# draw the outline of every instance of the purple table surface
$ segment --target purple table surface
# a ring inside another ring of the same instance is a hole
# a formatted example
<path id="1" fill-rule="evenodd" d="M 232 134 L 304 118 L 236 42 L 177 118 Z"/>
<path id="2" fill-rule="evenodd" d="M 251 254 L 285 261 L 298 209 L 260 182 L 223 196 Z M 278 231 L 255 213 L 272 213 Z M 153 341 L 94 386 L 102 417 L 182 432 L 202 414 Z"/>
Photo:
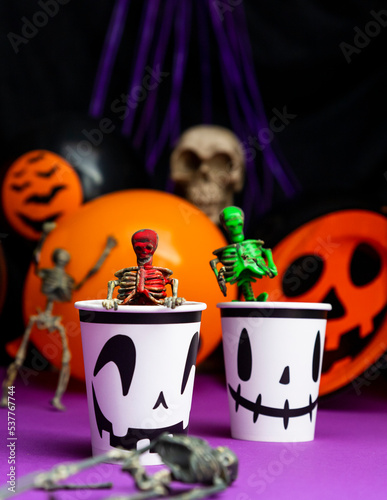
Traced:
<path id="1" fill-rule="evenodd" d="M 307 443 L 265 443 L 235 440 L 230 437 L 228 406 L 225 383 L 221 374 L 203 373 L 199 372 L 196 377 L 190 422 L 189 434 L 206 439 L 213 446 L 225 445 L 232 449 L 239 457 L 239 476 L 230 488 L 218 494 L 219 499 L 249 500 L 261 497 L 265 499 L 344 499 L 385 498 L 387 493 L 387 381 L 382 374 L 362 383 L 349 386 L 346 390 L 319 401 L 315 440 Z M 63 400 L 68 409 L 64 412 L 55 411 L 49 404 L 56 385 L 57 375 L 46 372 L 32 375 L 25 381 L 19 377 L 15 384 L 16 416 L 15 439 L 15 469 L 17 498 L 24 499 L 48 500 L 51 496 L 44 491 L 20 492 L 25 475 L 37 471 L 47 471 L 59 463 L 83 460 L 91 455 L 89 424 L 85 388 L 82 382 L 72 380 Z M 74 499 L 101 499 L 116 495 L 129 495 L 135 492 L 132 479 L 121 472 L 119 465 L 101 464 L 66 481 L 81 484 L 96 482 L 114 482 L 113 490 L 98 490 L 58 491 L 53 494 L 57 500 Z M 9 421 L 7 409 L 0 409 L 0 477 L 1 493 L 6 492 L 10 469 L 9 458 L 13 459 L 7 427 Z M 149 473 L 161 468 L 149 467 Z"/>

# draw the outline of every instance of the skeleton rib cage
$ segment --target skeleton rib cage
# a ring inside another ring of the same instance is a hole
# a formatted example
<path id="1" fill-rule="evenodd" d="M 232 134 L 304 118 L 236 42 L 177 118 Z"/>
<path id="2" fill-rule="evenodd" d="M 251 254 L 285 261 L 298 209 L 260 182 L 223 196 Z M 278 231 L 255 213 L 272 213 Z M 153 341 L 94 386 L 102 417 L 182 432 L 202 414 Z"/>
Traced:
<path id="1" fill-rule="evenodd" d="M 144 295 L 150 298 L 156 303 L 162 303 L 164 298 L 166 297 L 166 285 L 171 283 L 172 279 L 168 278 L 172 275 L 172 270 L 165 268 L 153 266 L 149 268 L 142 266 L 134 266 L 132 267 L 128 267 L 116 272 L 115 275 L 119 281 L 119 286 L 117 298 L 121 301 L 122 304 L 126 304 L 129 300 L 133 300 L 134 297 Z"/>
<path id="2" fill-rule="evenodd" d="M 247 272 L 252 280 L 254 281 L 253 276 L 259 277 L 263 270 L 266 274 L 270 274 L 270 272 L 265 261 L 261 256 L 263 240 L 246 240 L 240 243 L 236 243 L 217 249 L 212 253 L 216 256 L 223 267 L 221 271 L 226 281 L 234 284 Z M 257 272 L 260 268 L 261 272 Z"/>

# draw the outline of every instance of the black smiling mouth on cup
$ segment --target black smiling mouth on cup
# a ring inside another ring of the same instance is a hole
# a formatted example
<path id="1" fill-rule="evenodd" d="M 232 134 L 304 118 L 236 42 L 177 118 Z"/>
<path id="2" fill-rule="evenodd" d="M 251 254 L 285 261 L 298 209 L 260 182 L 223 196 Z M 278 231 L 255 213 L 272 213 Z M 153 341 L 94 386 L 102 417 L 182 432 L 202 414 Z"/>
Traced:
<path id="1" fill-rule="evenodd" d="M 309 414 L 310 420 L 312 422 L 312 413 L 317 404 L 317 398 L 314 402 L 309 394 L 309 404 L 303 407 L 297 408 L 290 408 L 288 400 L 286 398 L 283 408 L 275 408 L 262 405 L 262 395 L 259 394 L 255 402 L 248 400 L 241 395 L 241 385 L 239 384 L 236 392 L 228 383 L 228 387 L 231 395 L 235 401 L 235 411 L 237 412 L 240 406 L 252 412 L 253 414 L 253 423 L 256 423 L 260 415 L 272 417 L 282 418 L 283 420 L 284 429 L 286 430 L 288 426 L 290 418 L 300 417 Z"/>

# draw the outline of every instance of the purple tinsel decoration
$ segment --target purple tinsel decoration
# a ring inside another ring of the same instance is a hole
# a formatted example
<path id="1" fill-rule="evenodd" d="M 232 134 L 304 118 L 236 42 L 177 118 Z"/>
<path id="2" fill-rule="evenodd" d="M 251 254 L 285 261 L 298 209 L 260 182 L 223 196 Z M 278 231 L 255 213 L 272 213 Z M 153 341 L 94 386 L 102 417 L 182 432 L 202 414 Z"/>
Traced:
<path id="1" fill-rule="evenodd" d="M 202 123 L 212 123 L 213 116 L 212 97 L 212 69 L 210 57 L 210 27 L 217 42 L 219 63 L 231 128 L 239 138 L 247 151 L 251 145 L 248 141 L 256 138 L 263 156 L 262 178 L 260 182 L 254 157 L 246 155 L 246 174 L 244 210 L 248 218 L 254 211 L 261 214 L 271 209 L 275 178 L 286 197 L 293 197 L 299 190 L 298 182 L 286 161 L 282 158 L 274 136 L 268 141 L 261 141 L 262 132 L 270 129 L 254 69 L 254 61 L 243 4 L 236 5 L 220 15 L 213 0 L 170 0 L 164 3 L 159 0 L 149 0 L 143 3 L 142 17 L 138 30 L 138 46 L 127 94 L 135 100 L 136 89 L 141 87 L 147 67 L 162 71 L 168 47 L 172 39 L 174 49 L 172 73 L 168 77 L 170 95 L 164 116 L 159 117 L 159 84 L 149 89 L 139 115 L 136 131 L 134 125 L 136 116 L 139 112 L 138 103 L 129 110 L 122 125 L 122 134 L 128 136 L 137 149 L 145 146 L 146 154 L 145 162 L 148 172 L 152 175 L 164 151 L 172 149 L 177 138 L 181 135 L 180 117 L 181 98 L 190 42 L 192 8 L 196 8 L 195 17 L 198 27 L 198 47 L 200 58 L 201 95 Z M 90 106 L 90 114 L 95 117 L 101 116 L 105 105 L 107 92 L 129 7 L 129 0 L 116 0 L 101 57 Z"/>
<path id="2" fill-rule="evenodd" d="M 109 25 L 104 47 L 103 48 L 100 64 L 98 68 L 95 85 L 92 96 L 89 112 L 92 117 L 97 118 L 101 116 L 105 103 L 107 90 L 114 63 L 120 43 L 129 7 L 129 0 L 117 0 L 113 10 L 111 21 Z"/>
<path id="3" fill-rule="evenodd" d="M 140 26 L 141 39 L 138 48 L 138 54 L 134 68 L 133 77 L 128 90 L 128 95 L 135 97 L 133 93 L 136 88 L 141 88 L 141 83 L 143 76 L 152 37 L 154 30 L 154 26 L 157 19 L 159 0 L 153 0 L 150 2 L 146 2 L 145 5 L 147 6 L 143 22 Z M 129 112 L 124 120 L 122 128 L 122 133 L 125 135 L 131 135 L 135 112 L 133 109 L 132 112 Z"/>

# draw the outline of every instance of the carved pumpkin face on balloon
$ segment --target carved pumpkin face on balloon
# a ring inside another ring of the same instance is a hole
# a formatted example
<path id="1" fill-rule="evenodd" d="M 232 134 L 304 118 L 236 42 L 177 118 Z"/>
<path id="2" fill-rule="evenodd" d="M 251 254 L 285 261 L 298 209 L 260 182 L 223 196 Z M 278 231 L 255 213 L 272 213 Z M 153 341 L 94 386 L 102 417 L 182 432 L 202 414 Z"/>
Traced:
<path id="1" fill-rule="evenodd" d="M 74 169 L 61 156 L 45 150 L 35 150 L 27 153 L 18 158 L 9 168 L 4 179 L 2 189 L 2 196 L 3 210 L 9 223 L 16 232 L 26 238 L 34 240 L 38 239 L 44 222 L 56 221 L 63 216 L 73 212 L 78 209 L 82 202 L 83 196 L 81 183 Z"/>
<path id="2" fill-rule="evenodd" d="M 311 221 L 292 232 L 273 249 L 273 256 L 279 271 L 278 278 L 266 283 L 266 289 L 269 293 L 270 300 L 277 300 L 311 302 L 326 302 L 332 304 L 332 310 L 328 316 L 320 390 L 321 396 L 334 391 L 353 381 L 381 357 L 387 348 L 387 287 L 387 219 L 381 215 L 367 210 L 346 210 L 331 213 Z"/>

